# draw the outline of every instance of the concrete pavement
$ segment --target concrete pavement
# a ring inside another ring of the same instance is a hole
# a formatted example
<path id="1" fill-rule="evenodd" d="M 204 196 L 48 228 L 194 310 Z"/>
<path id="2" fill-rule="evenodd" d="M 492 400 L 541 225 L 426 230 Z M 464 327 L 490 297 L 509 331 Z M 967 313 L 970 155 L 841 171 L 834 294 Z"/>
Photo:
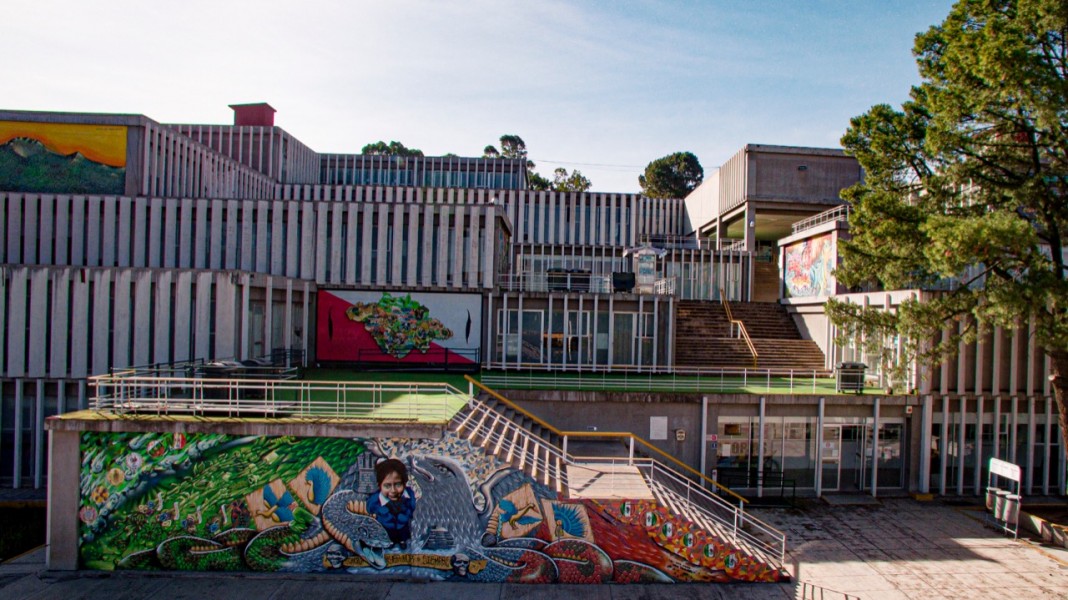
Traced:
<path id="1" fill-rule="evenodd" d="M 783 600 L 791 598 L 841 599 L 846 597 L 879 600 L 907 598 L 965 598 L 969 600 L 988 598 L 1068 598 L 1068 553 L 1023 540 L 1015 541 L 982 524 L 982 513 L 937 502 L 920 503 L 909 499 L 881 499 L 878 504 L 863 506 L 830 506 L 812 499 L 799 509 L 753 509 L 754 515 L 788 532 L 790 569 L 796 580 L 791 584 L 542 586 L 350 580 L 332 576 L 247 574 L 119 572 L 51 572 L 44 570 L 42 549 L 0 565 L 0 597 L 7 599 L 55 600 L 148 598 L 189 599 L 237 598 L 314 600 L 347 596 L 383 600 L 423 600 L 454 597 L 474 600 L 506 598 L 554 599 L 561 598 L 648 600 L 746 598 Z"/>

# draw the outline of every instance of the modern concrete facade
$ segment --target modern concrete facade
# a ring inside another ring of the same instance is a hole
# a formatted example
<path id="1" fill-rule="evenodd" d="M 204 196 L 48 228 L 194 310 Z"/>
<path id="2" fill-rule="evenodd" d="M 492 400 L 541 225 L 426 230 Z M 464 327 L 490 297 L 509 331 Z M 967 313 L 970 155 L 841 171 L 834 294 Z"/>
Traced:
<path id="1" fill-rule="evenodd" d="M 116 367 L 191 359 L 249 359 L 282 347 L 303 350 L 309 364 L 315 362 L 317 293 L 322 289 L 480 295 L 480 363 L 485 367 L 516 369 L 623 370 L 673 368 L 678 302 L 781 298 L 804 336 L 820 344 L 829 369 L 839 360 L 866 359 L 851 348 L 837 347 L 822 305 L 832 295 L 892 309 L 902 298 L 929 292 L 913 290 L 850 295 L 831 276 L 838 237 L 846 234 L 840 214 L 793 226 L 840 203 L 838 192 L 863 177 L 855 161 L 837 150 L 746 145 L 686 199 L 652 199 L 636 194 L 566 193 L 526 191 L 522 161 L 447 157 L 391 157 L 317 153 L 261 115 L 238 125 L 165 125 L 143 116 L 0 111 L 0 122 L 126 128 L 122 194 L 61 189 L 0 189 L 0 330 L 0 486 L 42 486 L 45 479 L 44 417 L 86 404 L 86 376 Z M 677 412 L 645 414 L 658 406 L 648 401 L 629 427 L 640 434 L 652 416 L 688 415 L 677 429 L 706 432 L 665 448 L 708 472 L 724 457 L 793 469 L 800 489 L 873 491 L 872 482 L 896 491 L 978 492 L 983 482 L 978 458 L 995 455 L 1027 465 L 1029 491 L 1063 492 L 1065 470 L 1047 378 L 1048 363 L 1024 329 L 995 332 L 941 365 L 920 366 L 888 396 L 752 397 L 718 401 L 704 411 L 701 397 L 655 399 Z M 823 287 L 789 288 L 796 256 L 821 279 Z M 556 421 L 577 422 L 590 406 L 547 400 Z M 802 247 L 818 237 L 828 263 L 813 263 Z M 872 467 L 873 448 L 886 449 L 886 459 Z M 880 369 L 871 369 L 872 385 L 886 387 Z M 869 457 L 844 466 L 846 453 Z M 823 454 L 829 442 L 838 459 Z"/>

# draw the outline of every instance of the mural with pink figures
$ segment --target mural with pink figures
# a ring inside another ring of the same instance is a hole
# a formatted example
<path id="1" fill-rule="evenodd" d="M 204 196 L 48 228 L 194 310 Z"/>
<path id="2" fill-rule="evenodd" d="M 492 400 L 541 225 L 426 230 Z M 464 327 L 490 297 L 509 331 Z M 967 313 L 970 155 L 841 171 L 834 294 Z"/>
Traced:
<path id="1" fill-rule="evenodd" d="M 783 275 L 786 297 L 805 297 L 828 296 L 834 293 L 834 281 L 832 274 L 836 262 L 834 234 L 828 233 L 785 246 L 783 251 L 784 263 Z"/>

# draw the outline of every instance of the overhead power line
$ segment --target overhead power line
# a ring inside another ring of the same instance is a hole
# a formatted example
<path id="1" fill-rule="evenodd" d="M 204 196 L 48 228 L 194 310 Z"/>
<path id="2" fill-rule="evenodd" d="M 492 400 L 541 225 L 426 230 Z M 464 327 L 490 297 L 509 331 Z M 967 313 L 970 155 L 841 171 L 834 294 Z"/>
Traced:
<path id="1" fill-rule="evenodd" d="M 555 160 L 533 157 L 528 158 L 537 164 L 546 163 L 544 164 L 571 166 L 594 167 L 609 169 L 625 170 L 638 169 L 644 169 L 646 165 L 630 165 L 602 163 L 589 163 L 570 161 Z"/>

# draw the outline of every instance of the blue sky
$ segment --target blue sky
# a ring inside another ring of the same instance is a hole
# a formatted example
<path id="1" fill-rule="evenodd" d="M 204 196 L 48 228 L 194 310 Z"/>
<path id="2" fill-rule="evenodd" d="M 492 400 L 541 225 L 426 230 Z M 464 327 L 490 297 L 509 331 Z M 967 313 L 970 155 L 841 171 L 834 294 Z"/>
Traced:
<path id="1" fill-rule="evenodd" d="M 329 2 L 188 0 L 181 2 L 7 0 L 0 29 L 0 52 L 4 56 L 2 108 L 144 114 L 160 122 L 230 123 L 233 115 L 227 104 L 267 101 L 278 110 L 275 123 L 320 152 L 357 152 L 366 142 L 397 140 L 430 154 L 477 155 L 503 133 L 520 134 L 543 175 L 558 166 L 580 170 L 592 180 L 594 191 L 638 192 L 637 178 L 648 161 L 679 150 L 694 151 L 709 172 L 747 143 L 836 147 L 849 119 L 878 103 L 900 104 L 918 79 L 911 50 L 916 33 L 944 20 L 950 0 L 854 1 L 561 2 L 509 0 Z"/>

